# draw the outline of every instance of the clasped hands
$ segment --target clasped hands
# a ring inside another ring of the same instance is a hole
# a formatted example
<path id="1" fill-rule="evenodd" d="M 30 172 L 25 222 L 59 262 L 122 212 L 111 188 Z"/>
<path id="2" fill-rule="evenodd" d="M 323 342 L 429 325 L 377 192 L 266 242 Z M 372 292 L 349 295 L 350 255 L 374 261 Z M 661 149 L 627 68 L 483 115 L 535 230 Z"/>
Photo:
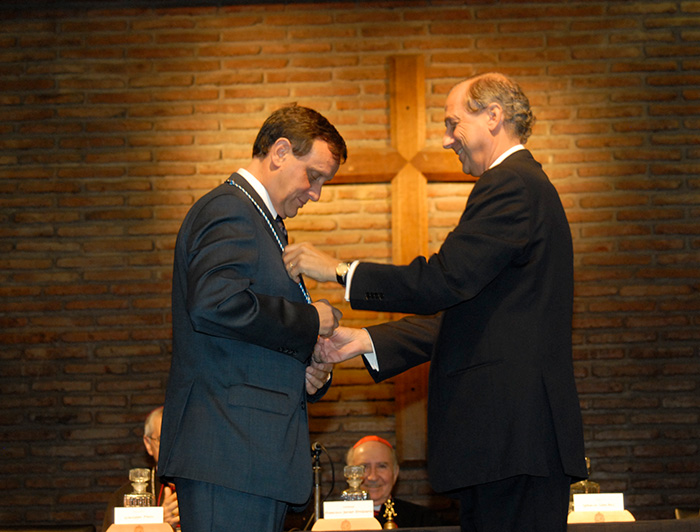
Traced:
<path id="1" fill-rule="evenodd" d="M 312 362 L 307 368 L 307 391 L 311 388 L 319 389 L 326 382 L 328 373 L 333 365 L 355 357 L 363 353 L 371 352 L 373 348 L 370 336 L 366 330 L 339 326 L 339 321 L 343 314 L 324 299 L 313 303 L 319 313 L 320 327 L 318 340 L 312 355 Z M 310 243 L 289 244 L 282 255 L 288 275 L 296 282 L 300 282 L 300 276 L 304 275 L 320 282 L 330 282 L 336 280 L 335 270 L 339 263 L 338 259 L 319 250 Z"/>
<path id="2" fill-rule="evenodd" d="M 369 333 L 364 329 L 338 326 L 329 337 L 319 336 L 312 355 L 311 363 L 306 369 L 306 388 L 308 393 L 312 395 L 326 383 L 333 365 L 355 357 L 361 354 L 372 352 L 373 346 Z"/>

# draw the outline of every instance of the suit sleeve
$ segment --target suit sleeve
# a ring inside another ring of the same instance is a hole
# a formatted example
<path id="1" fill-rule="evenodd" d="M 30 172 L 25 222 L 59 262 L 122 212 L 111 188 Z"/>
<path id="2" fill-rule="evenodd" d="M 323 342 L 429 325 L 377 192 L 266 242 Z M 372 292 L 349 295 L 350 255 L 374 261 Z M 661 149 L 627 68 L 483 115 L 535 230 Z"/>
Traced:
<path id="1" fill-rule="evenodd" d="M 188 266 L 187 271 L 187 309 L 194 328 L 201 333 L 240 340 L 291 355 L 303 362 L 308 360 L 316 340 L 319 328 L 318 314 L 313 306 L 276 295 L 290 290 L 289 283 L 294 283 L 287 277 L 281 258 L 270 261 L 270 256 L 262 256 L 259 248 L 264 229 L 257 221 L 257 214 L 233 195 L 217 197 L 208 203 L 193 220 L 186 245 Z M 292 292 L 298 289 L 292 285 Z"/>
<path id="2" fill-rule="evenodd" d="M 441 314 L 430 316 L 411 316 L 395 321 L 367 327 L 369 333 L 375 348 L 379 365 L 379 371 L 374 371 L 365 359 L 365 365 L 374 381 L 379 382 L 393 377 L 411 368 L 430 361 L 441 320 Z"/>
<path id="3" fill-rule="evenodd" d="M 531 233 L 528 194 L 516 172 L 497 168 L 482 177 L 473 190 L 466 208 L 456 228 L 449 234 L 438 252 L 428 260 L 419 256 L 406 266 L 366 263 L 360 263 L 354 273 L 350 289 L 350 305 L 356 309 L 423 314 L 433 314 L 473 297 L 493 280 L 509 264 L 525 254 Z"/>

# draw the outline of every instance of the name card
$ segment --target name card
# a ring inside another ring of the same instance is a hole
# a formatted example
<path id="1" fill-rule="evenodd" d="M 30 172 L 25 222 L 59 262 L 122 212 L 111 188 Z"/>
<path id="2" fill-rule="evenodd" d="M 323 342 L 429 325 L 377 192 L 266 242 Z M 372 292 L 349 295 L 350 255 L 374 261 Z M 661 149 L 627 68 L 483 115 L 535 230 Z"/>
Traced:
<path id="1" fill-rule="evenodd" d="M 374 518 L 374 504 L 372 500 L 365 500 L 363 501 L 334 501 L 324 502 L 323 506 L 324 514 L 324 519 L 339 519 L 362 518 Z"/>
<path id="2" fill-rule="evenodd" d="M 152 507 L 114 507 L 114 524 L 156 524 L 163 523 L 164 516 L 163 511 L 163 507 L 159 506 Z"/>
<path id="3" fill-rule="evenodd" d="M 593 512 L 616 511 L 624 511 L 624 498 L 622 493 L 593 493 L 591 494 L 574 494 L 574 511 L 579 512 Z"/>

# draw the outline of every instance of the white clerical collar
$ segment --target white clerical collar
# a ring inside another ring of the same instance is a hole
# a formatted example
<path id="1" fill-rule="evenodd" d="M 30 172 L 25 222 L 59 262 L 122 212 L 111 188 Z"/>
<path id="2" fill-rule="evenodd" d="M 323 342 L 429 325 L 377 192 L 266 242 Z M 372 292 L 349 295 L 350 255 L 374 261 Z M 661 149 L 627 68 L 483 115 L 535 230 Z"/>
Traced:
<path id="1" fill-rule="evenodd" d="M 514 153 L 521 150 L 525 149 L 521 143 L 512 147 L 499 156 L 489 168 L 491 169 L 500 164 L 509 156 Z"/>
<path id="2" fill-rule="evenodd" d="M 268 192 L 262 183 L 245 168 L 241 168 L 236 172 L 244 177 L 249 184 L 251 185 L 261 198 L 272 215 L 273 219 L 277 217 L 278 214 L 272 203 L 271 199 Z"/>

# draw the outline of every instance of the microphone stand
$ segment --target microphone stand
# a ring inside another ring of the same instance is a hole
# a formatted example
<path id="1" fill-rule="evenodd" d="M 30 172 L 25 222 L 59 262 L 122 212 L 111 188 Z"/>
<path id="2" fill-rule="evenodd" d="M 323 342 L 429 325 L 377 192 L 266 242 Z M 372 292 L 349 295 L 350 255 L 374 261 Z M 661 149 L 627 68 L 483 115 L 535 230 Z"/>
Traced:
<path id="1" fill-rule="evenodd" d="M 321 444 L 317 442 L 314 442 L 311 447 L 313 458 L 314 486 L 314 523 L 320 519 L 321 511 L 321 476 L 320 455 L 322 448 Z"/>

